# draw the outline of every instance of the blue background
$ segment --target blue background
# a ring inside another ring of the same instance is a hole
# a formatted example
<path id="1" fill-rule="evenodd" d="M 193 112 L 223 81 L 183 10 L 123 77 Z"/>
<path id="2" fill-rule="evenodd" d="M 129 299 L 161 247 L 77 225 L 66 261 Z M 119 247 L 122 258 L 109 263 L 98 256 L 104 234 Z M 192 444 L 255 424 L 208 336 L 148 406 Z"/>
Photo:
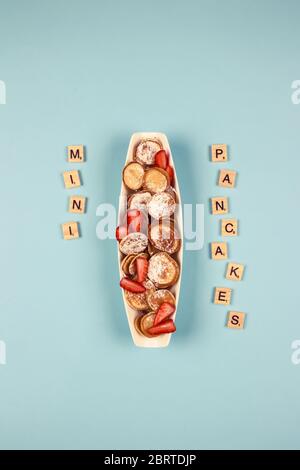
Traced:
<path id="1" fill-rule="evenodd" d="M 0 77 L 7 85 L 7 104 L 0 106 L 1 205 L 0 338 L 7 343 L 7 365 L 0 367 L 0 448 L 108 448 L 189 449 L 299 448 L 300 390 L 300 367 L 291 363 L 291 342 L 300 337 L 298 237 L 299 233 L 300 107 L 291 103 L 291 82 L 299 77 L 299 26 L 300 4 L 296 1 L 111 1 L 0 1 Z M 121 171 L 131 133 L 143 130 L 166 132 L 169 139 L 179 174 L 184 203 L 205 203 L 205 247 L 199 252 L 186 252 L 176 334 L 167 350 L 137 350 L 131 341 L 118 283 L 116 242 L 96 238 L 96 207 L 103 202 L 117 204 Z M 245 279 L 239 284 L 224 280 L 225 263 L 209 260 L 208 242 L 219 239 L 219 217 L 209 215 L 209 197 L 227 194 L 230 198 L 231 216 L 240 219 L 240 237 L 229 240 L 230 260 L 246 263 Z M 80 166 L 84 185 L 76 193 L 88 196 L 88 213 L 75 219 L 81 221 L 82 239 L 68 242 L 61 239 L 60 224 L 71 219 L 67 211 L 68 191 L 64 189 L 60 172 L 73 168 L 66 160 L 66 145 L 84 143 L 87 148 L 87 162 Z M 237 189 L 231 190 L 216 187 L 217 171 L 223 166 L 209 162 L 209 145 L 218 142 L 229 143 L 230 161 L 226 166 L 239 172 Z M 244 332 L 225 328 L 226 307 L 211 304 L 212 294 L 214 285 L 234 287 L 233 309 L 247 312 L 247 324 Z"/>

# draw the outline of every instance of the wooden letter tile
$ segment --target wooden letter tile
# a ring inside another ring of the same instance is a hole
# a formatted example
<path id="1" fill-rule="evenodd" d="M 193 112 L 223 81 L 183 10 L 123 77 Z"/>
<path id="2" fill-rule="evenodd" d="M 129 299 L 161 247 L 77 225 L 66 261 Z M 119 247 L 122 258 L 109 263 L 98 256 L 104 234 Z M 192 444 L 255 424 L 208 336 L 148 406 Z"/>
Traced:
<path id="1" fill-rule="evenodd" d="M 212 214 L 215 215 L 225 214 L 228 213 L 228 198 L 226 197 L 213 197 L 215 198 L 211 198 L 211 206 Z"/>
<path id="2" fill-rule="evenodd" d="M 66 188 L 68 189 L 78 187 L 81 185 L 79 173 L 77 170 L 73 170 L 71 171 L 67 171 L 63 173 L 63 176 L 65 187 Z"/>
<path id="3" fill-rule="evenodd" d="M 214 303 L 216 304 L 225 305 L 229 305 L 231 300 L 231 294 L 232 290 L 229 288 L 216 287 L 215 289 L 214 298 Z"/>
<path id="4" fill-rule="evenodd" d="M 221 169 L 223 170 L 220 170 L 219 175 L 218 185 L 222 187 L 231 188 L 235 187 L 236 173 L 236 172 L 237 171 Z"/>
<path id="5" fill-rule="evenodd" d="M 222 236 L 237 236 L 238 234 L 238 220 L 236 219 L 222 219 L 221 222 L 221 232 Z"/>
<path id="6" fill-rule="evenodd" d="M 225 144 L 213 144 L 211 147 L 211 156 L 212 162 L 222 162 L 227 161 L 227 145 Z"/>
<path id="7" fill-rule="evenodd" d="M 211 255 L 212 259 L 217 260 L 222 260 L 227 259 L 228 255 L 227 244 L 226 242 L 212 242 L 211 245 Z"/>
<path id="8" fill-rule="evenodd" d="M 70 222 L 62 224 L 62 230 L 63 236 L 65 240 L 75 239 L 79 237 L 79 227 L 77 222 Z"/>
<path id="9" fill-rule="evenodd" d="M 82 145 L 78 145 L 76 146 L 68 146 L 68 162 L 75 163 L 77 162 L 80 163 L 84 161 L 84 146 Z"/>
<path id="10" fill-rule="evenodd" d="M 82 196 L 70 196 L 69 201 L 69 212 L 74 213 L 84 213 L 85 211 L 85 204 L 86 198 Z"/>
<path id="11" fill-rule="evenodd" d="M 241 312 L 231 311 L 228 314 L 227 326 L 228 328 L 237 329 L 242 329 L 244 328 L 245 318 L 245 313 Z"/>
<path id="12" fill-rule="evenodd" d="M 241 281 L 243 277 L 244 269 L 244 265 L 236 263 L 228 263 L 227 268 L 226 275 L 226 279 L 236 281 Z"/>

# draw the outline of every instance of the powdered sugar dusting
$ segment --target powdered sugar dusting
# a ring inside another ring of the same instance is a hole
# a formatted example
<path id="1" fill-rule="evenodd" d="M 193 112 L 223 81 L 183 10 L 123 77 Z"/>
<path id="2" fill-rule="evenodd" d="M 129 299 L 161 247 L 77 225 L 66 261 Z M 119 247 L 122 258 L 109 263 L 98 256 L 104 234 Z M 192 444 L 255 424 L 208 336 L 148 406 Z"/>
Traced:
<path id="1" fill-rule="evenodd" d="M 176 305 L 176 300 L 174 296 L 169 290 L 165 289 L 160 289 L 150 293 L 151 294 L 147 296 L 148 305 L 149 303 L 150 308 L 156 311 L 162 303 L 167 302 Z"/>
<path id="2" fill-rule="evenodd" d="M 180 239 L 171 221 L 172 220 L 166 221 L 164 219 L 163 223 L 159 222 L 160 223 L 151 224 L 149 231 L 149 235 L 150 241 L 155 248 L 161 251 L 164 251 L 170 254 L 174 253 L 179 250 L 180 244 Z"/>
<path id="3" fill-rule="evenodd" d="M 161 300 L 165 298 L 166 296 L 167 295 L 171 293 L 169 291 L 164 289 L 159 289 L 161 290 L 157 290 L 155 294 L 155 298 L 158 298 L 156 299 Z"/>
<path id="4" fill-rule="evenodd" d="M 119 244 L 120 250 L 124 255 L 130 254 L 137 254 L 144 251 L 147 247 L 148 243 L 148 239 L 146 235 L 142 233 L 138 232 L 135 232 L 128 235 L 120 241 L 120 246 Z"/>
<path id="5" fill-rule="evenodd" d="M 136 149 L 135 157 L 137 161 L 143 164 L 149 165 L 153 165 L 155 162 L 155 155 L 161 148 L 160 142 L 156 142 L 151 140 L 146 140 L 141 142 L 140 142 Z"/>
<path id="6" fill-rule="evenodd" d="M 144 310 L 148 308 L 148 305 L 145 292 L 141 293 L 134 293 L 127 291 L 125 291 L 125 298 L 128 304 L 134 309 L 140 310 Z"/>
<path id="7" fill-rule="evenodd" d="M 151 193 L 149 192 L 140 192 L 131 196 L 131 197 L 128 204 L 130 209 L 136 209 L 141 210 L 147 212 L 148 210 L 148 205 L 152 197 Z"/>
<path id="8" fill-rule="evenodd" d="M 166 192 L 161 192 L 154 195 L 151 199 L 149 203 L 149 213 L 153 218 L 157 219 L 169 217 L 174 214 L 176 205 L 172 195 Z"/>
<path id="9" fill-rule="evenodd" d="M 149 279 L 153 281 L 156 285 L 173 283 L 172 282 L 176 277 L 177 273 L 176 272 L 176 262 L 165 253 L 161 252 L 152 256 L 149 261 L 148 271 L 148 275 Z"/>

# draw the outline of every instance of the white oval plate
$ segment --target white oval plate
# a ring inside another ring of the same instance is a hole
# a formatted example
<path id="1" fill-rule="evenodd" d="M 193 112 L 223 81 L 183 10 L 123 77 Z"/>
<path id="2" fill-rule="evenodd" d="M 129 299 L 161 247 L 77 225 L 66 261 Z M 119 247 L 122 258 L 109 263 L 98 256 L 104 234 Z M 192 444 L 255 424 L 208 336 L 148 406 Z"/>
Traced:
<path id="1" fill-rule="evenodd" d="M 177 205 L 178 204 L 177 210 L 175 216 L 175 221 L 180 237 L 183 241 L 183 228 L 182 209 L 180 191 L 174 162 L 168 140 L 165 134 L 156 132 L 143 132 L 139 133 L 134 133 L 131 137 L 124 166 L 128 163 L 133 160 L 133 153 L 136 146 L 141 140 L 155 138 L 159 140 L 162 144 L 164 149 L 169 152 L 169 161 L 174 170 L 174 185 L 173 185 L 178 197 Z M 166 334 L 151 338 L 148 338 L 139 334 L 136 330 L 134 324 L 134 320 L 138 313 L 137 311 L 129 307 L 125 299 L 123 290 L 122 289 L 124 305 L 127 316 L 129 326 L 133 341 L 136 346 L 141 347 L 153 348 L 166 347 L 170 343 L 171 334 Z M 176 314 L 178 307 L 182 270 L 183 248 L 183 243 L 182 243 L 179 251 L 174 257 L 180 265 L 180 273 L 179 278 L 176 284 L 169 289 L 175 295 L 176 301 Z M 119 203 L 119 222 L 121 221 L 124 211 L 124 207 L 127 207 L 127 199 L 130 193 L 122 181 Z M 121 269 L 121 264 L 122 256 L 118 248 L 120 279 L 124 276 Z"/>

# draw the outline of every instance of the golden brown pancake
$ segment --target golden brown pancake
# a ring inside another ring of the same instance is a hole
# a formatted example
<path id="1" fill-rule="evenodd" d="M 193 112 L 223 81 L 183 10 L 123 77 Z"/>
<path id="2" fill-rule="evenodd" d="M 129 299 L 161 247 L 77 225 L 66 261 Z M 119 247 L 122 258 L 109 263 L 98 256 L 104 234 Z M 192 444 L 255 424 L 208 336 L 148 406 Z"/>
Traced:
<path id="1" fill-rule="evenodd" d="M 125 290 L 124 289 L 124 293 L 125 299 L 128 305 L 132 308 L 136 310 L 149 310 L 149 308 L 146 297 L 146 292 L 140 293 L 135 293 Z"/>
<path id="2" fill-rule="evenodd" d="M 128 208 L 131 209 L 136 209 L 142 211 L 146 213 L 148 212 L 148 204 L 152 197 L 152 194 L 148 191 L 142 191 L 131 195 L 128 200 Z"/>
<path id="3" fill-rule="evenodd" d="M 178 233 L 174 227 L 173 221 L 169 220 L 163 220 L 158 222 L 153 221 L 149 226 L 148 231 L 149 231 L 148 235 L 149 239 L 153 247 L 160 251 L 164 251 L 170 254 L 173 254 L 180 250 L 181 244 L 181 240 Z"/>
<path id="4" fill-rule="evenodd" d="M 140 321 L 140 329 L 143 335 L 147 337 L 153 337 L 153 335 L 149 335 L 149 333 L 147 333 L 147 330 L 153 326 L 156 313 L 154 312 L 150 312 L 142 316 L 142 317 Z"/>
<path id="5" fill-rule="evenodd" d="M 159 252 L 153 255 L 152 255 L 149 261 L 148 274 L 149 279 L 159 288 L 164 288 L 169 287 L 175 284 L 179 277 L 180 269 L 178 263 L 170 256 L 164 252 Z"/>
<path id="6" fill-rule="evenodd" d="M 174 214 L 176 207 L 176 203 L 173 197 L 170 193 L 166 192 L 160 192 L 155 194 L 154 194 L 149 202 L 148 207 L 148 211 L 150 216 L 158 220 L 164 218 L 170 218 Z"/>
<path id="7" fill-rule="evenodd" d="M 135 317 L 134 322 L 134 324 L 135 328 L 139 334 L 143 336 L 143 334 L 141 330 L 140 325 L 141 319 L 143 315 L 139 314 Z"/>
<path id="8" fill-rule="evenodd" d="M 156 139 L 145 139 L 140 142 L 135 149 L 134 160 L 142 164 L 147 165 L 154 165 L 155 163 L 155 155 L 162 147 L 161 143 Z"/>
<path id="9" fill-rule="evenodd" d="M 126 187 L 134 191 L 139 189 L 142 187 L 144 175 L 144 169 L 142 165 L 136 162 L 132 162 L 128 164 L 127 164 L 123 170 L 123 181 Z"/>
<path id="10" fill-rule="evenodd" d="M 168 173 L 164 170 L 154 167 L 156 168 L 151 168 L 145 171 L 143 185 L 143 189 L 152 193 L 156 193 L 165 191 L 168 188 L 169 184 L 169 177 Z"/>
<path id="11" fill-rule="evenodd" d="M 149 306 L 153 311 L 157 311 L 162 303 L 167 302 L 175 306 L 176 304 L 176 300 L 174 296 L 169 290 L 165 289 L 158 289 L 160 290 L 146 292 L 146 298 Z"/>
<path id="12" fill-rule="evenodd" d="M 147 236 L 142 233 L 138 232 L 133 232 L 128 235 L 121 240 L 119 244 L 119 248 L 122 253 L 126 255 L 131 254 L 135 254 L 135 255 L 142 252 L 147 248 L 148 244 L 148 240 Z"/>
<path id="13" fill-rule="evenodd" d="M 148 259 L 149 259 L 149 254 L 147 253 L 140 253 L 132 258 L 129 265 L 128 270 L 130 275 L 133 276 L 136 274 L 136 262 L 137 258 L 142 257 Z"/>
<path id="14" fill-rule="evenodd" d="M 135 255 L 131 254 L 129 254 L 124 257 L 121 263 L 121 268 L 125 275 L 129 275 L 130 274 L 129 271 L 130 262 L 135 258 Z"/>

